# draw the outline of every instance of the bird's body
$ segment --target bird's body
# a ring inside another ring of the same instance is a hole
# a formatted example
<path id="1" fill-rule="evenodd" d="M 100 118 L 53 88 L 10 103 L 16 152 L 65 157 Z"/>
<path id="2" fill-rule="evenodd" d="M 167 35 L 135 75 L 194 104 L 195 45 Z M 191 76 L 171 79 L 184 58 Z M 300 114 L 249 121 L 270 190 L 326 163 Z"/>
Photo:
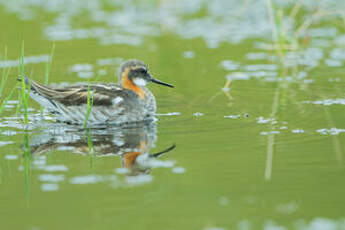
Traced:
<path id="1" fill-rule="evenodd" d="M 171 85 L 159 81 L 151 77 L 146 66 L 140 61 L 132 60 L 124 63 L 121 68 L 119 77 L 120 79 L 119 84 L 107 83 L 77 85 L 63 88 L 53 88 L 42 85 L 25 77 L 25 82 L 31 85 L 30 96 L 39 103 L 57 116 L 57 120 L 74 124 L 83 124 L 86 118 L 89 124 L 104 124 L 109 123 L 114 124 L 118 124 L 149 121 L 154 119 L 154 115 L 156 111 L 156 102 L 154 96 L 146 87 L 146 83 L 150 82 L 154 82 L 172 87 Z"/>

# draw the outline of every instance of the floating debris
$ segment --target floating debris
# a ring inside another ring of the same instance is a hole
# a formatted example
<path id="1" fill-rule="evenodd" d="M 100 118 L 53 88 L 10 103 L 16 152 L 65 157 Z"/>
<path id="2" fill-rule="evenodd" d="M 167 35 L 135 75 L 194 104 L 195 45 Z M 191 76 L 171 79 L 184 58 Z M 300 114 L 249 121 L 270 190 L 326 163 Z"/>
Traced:
<path id="1" fill-rule="evenodd" d="M 70 67 L 70 69 L 71 72 L 84 72 L 82 71 L 88 72 L 93 70 L 93 66 L 90 64 L 76 64 Z"/>
<path id="2" fill-rule="evenodd" d="M 11 141 L 0 141 L 0 147 L 3 146 L 10 144 L 13 144 L 15 142 Z"/>
<path id="3" fill-rule="evenodd" d="M 337 98 L 339 99 L 329 99 L 314 101 L 305 101 L 302 103 L 307 103 L 319 105 L 323 105 L 327 106 L 339 104 L 337 105 L 345 105 L 345 99 L 341 98 Z"/>
<path id="4" fill-rule="evenodd" d="M 229 80 L 249 80 L 250 78 L 250 77 L 247 73 L 241 72 L 236 72 L 226 75 L 226 79 Z"/>
<path id="5" fill-rule="evenodd" d="M 143 174 L 135 176 L 130 176 L 126 177 L 126 184 L 131 185 L 139 185 L 148 183 L 152 181 L 153 179 L 154 178 L 150 175 Z"/>
<path id="6" fill-rule="evenodd" d="M 69 183 L 74 184 L 95 184 L 99 182 L 103 182 L 105 180 L 103 176 L 97 175 L 86 175 L 84 176 L 80 176 L 74 177 L 70 179 Z"/>
<path id="7" fill-rule="evenodd" d="M 270 124 L 275 123 L 276 123 L 275 119 L 271 118 L 265 118 L 261 116 L 257 118 L 257 123 L 261 124 L 272 123 Z"/>
<path id="8" fill-rule="evenodd" d="M 328 81 L 331 82 L 339 82 L 342 80 L 339 78 L 329 78 Z"/>
<path id="9" fill-rule="evenodd" d="M 115 64 L 117 65 L 121 64 L 124 60 L 123 58 L 117 57 L 113 57 L 115 58 L 111 58 L 99 59 L 97 60 L 97 64 L 100 66 L 106 66 L 110 65 L 111 66 Z"/>
<path id="10" fill-rule="evenodd" d="M 24 65 L 30 64 L 34 64 L 45 63 L 49 61 L 50 60 L 50 56 L 48 55 L 39 55 L 37 56 L 30 56 L 24 57 Z M 0 59 L 0 68 L 2 68 L 15 67 L 20 66 L 21 63 L 20 60 L 13 60 L 1 61 Z"/>
<path id="11" fill-rule="evenodd" d="M 174 167 L 173 169 L 172 167 L 172 172 L 175 174 L 184 174 L 186 171 L 187 170 L 183 167 Z"/>
<path id="12" fill-rule="evenodd" d="M 18 155 L 5 155 L 5 159 L 8 160 L 17 160 L 18 159 Z"/>
<path id="13" fill-rule="evenodd" d="M 65 180 L 65 176 L 63 175 L 46 174 L 41 174 L 40 176 L 39 174 L 39 180 L 43 182 L 56 182 L 54 183 L 60 182 Z"/>
<path id="14" fill-rule="evenodd" d="M 195 53 L 192 51 L 186 51 L 183 53 L 183 57 L 189 59 L 194 58 L 195 57 Z"/>
<path id="15" fill-rule="evenodd" d="M 291 203 L 280 204 L 276 207 L 276 211 L 283 214 L 289 215 L 295 212 L 296 212 L 297 208 L 299 207 L 297 203 L 295 202 L 289 202 Z"/>
<path id="16" fill-rule="evenodd" d="M 192 114 L 197 117 L 204 116 L 204 114 L 203 113 L 195 112 L 197 113 Z"/>
<path id="17" fill-rule="evenodd" d="M 50 172 L 64 171 L 68 171 L 68 168 L 64 165 L 46 165 L 48 166 L 44 166 L 43 169 L 44 170 Z"/>
<path id="18" fill-rule="evenodd" d="M 44 192 L 57 191 L 59 189 L 59 185 L 57 184 L 50 183 L 46 183 L 41 185 L 41 190 Z"/>
<path id="19" fill-rule="evenodd" d="M 92 78 L 94 75 L 94 73 L 92 72 L 78 72 L 77 74 L 79 78 L 88 79 L 88 78 Z"/>
<path id="20" fill-rule="evenodd" d="M 130 173 L 130 170 L 127 168 L 116 168 L 115 171 L 117 174 L 126 174 Z"/>
<path id="21" fill-rule="evenodd" d="M 222 64 L 220 64 L 223 69 L 229 71 L 238 70 L 240 66 L 241 65 L 237 62 L 236 62 L 229 60 L 225 60 L 220 63 Z"/>
<path id="22" fill-rule="evenodd" d="M 150 168 L 170 168 L 174 166 L 175 162 L 173 161 L 168 161 L 158 160 L 160 159 L 150 157 L 150 155 L 148 154 L 140 154 L 137 158 L 136 160 L 139 166 L 140 165 L 141 167 Z"/>
<path id="23" fill-rule="evenodd" d="M 241 115 L 226 115 L 228 116 L 224 116 L 224 118 L 237 119 L 241 117 Z"/>
<path id="24" fill-rule="evenodd" d="M 154 115 L 161 116 L 178 116 L 182 114 L 179 112 L 172 112 L 170 113 L 160 114 L 156 114 Z"/>
<path id="25" fill-rule="evenodd" d="M 326 58 L 325 63 L 328 67 L 339 67 L 343 66 L 343 62 L 339 60 L 331 59 L 327 59 Z"/>
<path id="26" fill-rule="evenodd" d="M 269 135 L 280 134 L 280 131 L 264 131 L 259 133 L 261 134 L 259 135 Z"/>
<path id="27" fill-rule="evenodd" d="M 329 135 L 327 134 L 333 135 L 337 135 L 341 133 L 344 133 L 345 131 L 345 129 L 332 128 L 330 129 L 320 129 L 315 131 L 323 135 Z"/>
<path id="28" fill-rule="evenodd" d="M 297 134 L 300 133 L 304 133 L 305 131 L 301 129 L 295 129 L 290 132 L 295 133 Z"/>
<path id="29" fill-rule="evenodd" d="M 226 228 L 218 227 L 207 227 L 202 230 L 226 230 Z"/>

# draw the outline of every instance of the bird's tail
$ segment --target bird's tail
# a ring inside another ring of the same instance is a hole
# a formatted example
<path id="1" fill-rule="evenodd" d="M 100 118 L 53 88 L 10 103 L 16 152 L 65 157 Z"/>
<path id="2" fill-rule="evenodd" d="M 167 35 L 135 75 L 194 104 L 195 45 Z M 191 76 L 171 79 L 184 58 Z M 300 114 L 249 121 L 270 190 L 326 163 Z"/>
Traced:
<path id="1" fill-rule="evenodd" d="M 53 99 L 56 92 L 55 90 L 47 86 L 45 86 L 31 79 L 26 76 L 24 76 L 24 80 L 26 85 L 30 87 L 30 94 L 31 98 L 32 98 L 44 107 L 45 107 L 51 111 L 56 111 L 57 107 Z M 23 79 L 18 77 L 17 81 L 22 81 Z"/>
<path id="2" fill-rule="evenodd" d="M 30 86 L 30 92 L 38 94 L 46 98 L 50 98 L 49 99 L 53 97 L 55 93 L 55 90 L 47 86 L 45 86 L 33 80 L 26 76 L 24 76 L 25 85 Z M 20 77 L 16 80 L 21 81 L 22 81 L 22 78 Z"/>

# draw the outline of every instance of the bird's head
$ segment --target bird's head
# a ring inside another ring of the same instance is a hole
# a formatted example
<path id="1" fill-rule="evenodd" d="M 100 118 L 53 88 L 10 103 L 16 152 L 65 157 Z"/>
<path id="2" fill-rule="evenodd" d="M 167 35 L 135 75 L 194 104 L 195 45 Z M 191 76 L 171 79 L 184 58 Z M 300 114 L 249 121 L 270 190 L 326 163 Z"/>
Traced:
<path id="1" fill-rule="evenodd" d="M 147 67 L 142 61 L 136 60 L 129 60 L 121 64 L 119 78 L 120 76 L 120 84 L 124 87 L 129 86 L 127 85 L 132 84 L 138 87 L 143 87 L 147 85 L 147 84 L 151 82 L 173 88 L 174 86 L 167 83 L 165 83 L 154 78 L 152 76 L 149 71 Z"/>

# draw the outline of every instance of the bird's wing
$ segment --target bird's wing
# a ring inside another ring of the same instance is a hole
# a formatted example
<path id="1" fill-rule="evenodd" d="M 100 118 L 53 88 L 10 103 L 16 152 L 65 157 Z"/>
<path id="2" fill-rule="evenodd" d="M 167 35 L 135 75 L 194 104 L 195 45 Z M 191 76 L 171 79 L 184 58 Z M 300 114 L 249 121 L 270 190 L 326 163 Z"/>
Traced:
<path id="1" fill-rule="evenodd" d="M 93 106 L 110 106 L 115 104 L 119 104 L 123 101 L 127 94 L 123 88 L 117 85 L 113 84 L 93 84 L 89 86 L 87 85 L 78 85 L 69 87 L 61 88 L 53 88 L 45 86 L 30 79 L 26 78 L 25 80 L 28 85 L 30 81 L 31 88 L 31 92 L 32 91 L 49 100 L 58 102 L 66 106 L 79 105 L 88 104 L 88 99 L 93 102 Z"/>

